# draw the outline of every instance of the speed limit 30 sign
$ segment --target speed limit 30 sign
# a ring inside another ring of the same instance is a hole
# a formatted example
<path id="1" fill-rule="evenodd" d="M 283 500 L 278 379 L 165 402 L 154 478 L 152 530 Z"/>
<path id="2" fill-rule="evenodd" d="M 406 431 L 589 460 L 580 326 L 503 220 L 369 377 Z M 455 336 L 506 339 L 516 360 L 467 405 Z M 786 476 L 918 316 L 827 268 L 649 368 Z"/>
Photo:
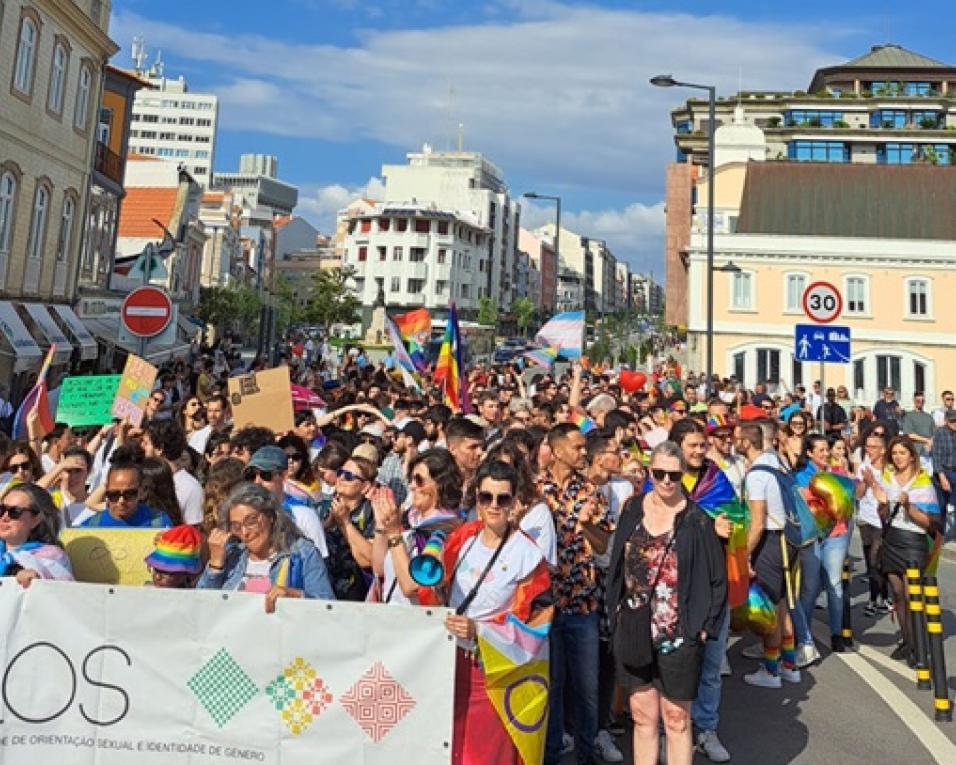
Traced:
<path id="1" fill-rule="evenodd" d="M 834 321 L 841 315 L 843 306 L 842 296 L 839 291 L 833 284 L 823 281 L 819 281 L 810 284 L 803 293 L 802 303 L 805 314 L 811 320 L 818 323 L 830 323 Z"/>

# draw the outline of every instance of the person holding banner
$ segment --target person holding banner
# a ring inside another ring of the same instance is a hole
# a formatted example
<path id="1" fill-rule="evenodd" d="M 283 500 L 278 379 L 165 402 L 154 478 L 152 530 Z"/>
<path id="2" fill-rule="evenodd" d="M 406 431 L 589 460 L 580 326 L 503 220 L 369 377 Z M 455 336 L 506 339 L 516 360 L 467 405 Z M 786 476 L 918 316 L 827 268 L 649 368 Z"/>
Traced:
<path id="1" fill-rule="evenodd" d="M 0 576 L 15 576 L 19 584 L 25 588 L 36 578 L 69 581 L 74 579 L 69 559 L 57 539 L 60 527 L 60 516 L 49 495 L 45 490 L 31 483 L 21 483 L 9 490 L 0 504 Z"/>
<path id="2" fill-rule="evenodd" d="M 219 526 L 210 533 L 208 540 L 209 560 L 197 584 L 197 589 L 209 589 L 253 592 L 265 594 L 265 612 L 273 614 L 278 597 L 335 599 L 326 567 L 314 544 L 301 535 L 292 520 L 282 508 L 275 494 L 264 487 L 250 482 L 242 482 L 235 487 L 220 508 Z"/>

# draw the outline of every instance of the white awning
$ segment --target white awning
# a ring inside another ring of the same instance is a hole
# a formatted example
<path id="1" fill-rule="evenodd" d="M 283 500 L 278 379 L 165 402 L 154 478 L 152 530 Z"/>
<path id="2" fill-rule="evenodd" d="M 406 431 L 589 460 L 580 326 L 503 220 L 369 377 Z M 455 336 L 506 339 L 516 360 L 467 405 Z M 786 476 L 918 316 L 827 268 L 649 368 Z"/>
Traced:
<path id="1" fill-rule="evenodd" d="M 100 317 L 95 319 L 84 319 L 83 321 L 92 333 L 109 344 L 121 348 L 129 353 L 138 354 L 139 350 L 138 345 L 125 342 L 119 339 L 119 318 Z M 161 345 L 151 341 L 147 347 L 147 360 L 154 364 L 158 364 L 179 356 L 189 355 L 189 344 Z"/>
<path id="2" fill-rule="evenodd" d="M 44 305 L 36 303 L 21 303 L 23 307 L 37 326 L 47 345 L 57 345 L 53 360 L 53 364 L 63 364 L 69 362 L 73 351 L 73 346 L 56 323 Z"/>
<path id="3" fill-rule="evenodd" d="M 5 301 L 0 301 L 0 331 L 9 347 L 5 352 L 15 357 L 14 372 L 18 373 L 33 368 L 39 368 L 43 353 L 17 313 L 12 303 Z"/>
<path id="4" fill-rule="evenodd" d="M 82 361 L 98 358 L 98 347 L 95 339 L 70 306 L 57 304 L 52 306 L 53 310 L 60 318 L 75 341 L 80 347 Z"/>

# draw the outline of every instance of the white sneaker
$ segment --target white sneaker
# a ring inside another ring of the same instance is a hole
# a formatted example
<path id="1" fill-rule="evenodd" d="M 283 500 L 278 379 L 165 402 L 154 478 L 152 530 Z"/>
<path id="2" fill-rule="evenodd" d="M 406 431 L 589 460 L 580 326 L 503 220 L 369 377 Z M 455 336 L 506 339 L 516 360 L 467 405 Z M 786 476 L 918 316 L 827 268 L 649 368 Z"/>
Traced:
<path id="1" fill-rule="evenodd" d="M 706 755 L 712 762 L 721 763 L 729 762 L 731 757 L 728 751 L 720 741 L 715 731 L 702 731 L 697 735 L 696 750 Z"/>
<path id="2" fill-rule="evenodd" d="M 795 655 L 795 663 L 798 668 L 804 668 L 809 666 L 815 662 L 820 660 L 821 656 L 814 643 L 809 643 L 798 646 Z"/>
<path id="3" fill-rule="evenodd" d="M 732 669 L 730 665 L 729 660 L 726 654 L 722 658 L 719 674 L 724 677 L 732 675 Z"/>
<path id="4" fill-rule="evenodd" d="M 741 649 L 741 654 L 744 658 L 753 659 L 760 659 L 764 658 L 764 647 L 761 641 Z"/>
<path id="5" fill-rule="evenodd" d="M 780 676 L 770 674 L 765 666 L 761 666 L 753 673 L 745 675 L 743 679 L 749 685 L 760 687 L 781 689 L 782 683 Z"/>
<path id="6" fill-rule="evenodd" d="M 619 763 L 623 762 L 623 754 L 617 747 L 612 737 L 608 731 L 603 729 L 599 731 L 595 740 L 595 746 L 597 753 L 605 762 L 614 763 Z"/>
<path id="7" fill-rule="evenodd" d="M 779 669 L 780 678 L 788 682 L 798 684 L 801 680 L 801 674 L 799 669 L 791 669 L 784 667 L 781 665 Z"/>
<path id="8" fill-rule="evenodd" d="M 574 737 L 566 732 L 562 733 L 562 748 L 561 752 L 563 756 L 564 755 L 574 751 Z"/>

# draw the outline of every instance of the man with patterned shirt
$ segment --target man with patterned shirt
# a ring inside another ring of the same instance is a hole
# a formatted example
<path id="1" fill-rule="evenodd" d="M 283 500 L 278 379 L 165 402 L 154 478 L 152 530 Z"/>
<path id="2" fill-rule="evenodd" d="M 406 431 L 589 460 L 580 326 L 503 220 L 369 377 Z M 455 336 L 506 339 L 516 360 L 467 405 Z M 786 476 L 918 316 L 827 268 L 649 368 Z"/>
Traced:
<path id="1" fill-rule="evenodd" d="M 574 707 L 573 711 L 576 757 L 579 764 L 592 763 L 597 730 L 599 638 L 598 584 L 595 556 L 605 552 L 614 525 L 608 520 L 606 499 L 583 473 L 586 466 L 586 439 L 575 424 L 562 422 L 548 432 L 548 444 L 554 454 L 554 461 L 539 483 L 539 492 L 552 512 L 557 535 L 557 568 L 552 574 L 556 608 L 550 634 L 550 656 L 551 682 L 549 694 L 550 713 L 545 760 L 546 765 L 557 765 L 561 760 L 564 715 L 565 679 L 570 682 Z"/>

